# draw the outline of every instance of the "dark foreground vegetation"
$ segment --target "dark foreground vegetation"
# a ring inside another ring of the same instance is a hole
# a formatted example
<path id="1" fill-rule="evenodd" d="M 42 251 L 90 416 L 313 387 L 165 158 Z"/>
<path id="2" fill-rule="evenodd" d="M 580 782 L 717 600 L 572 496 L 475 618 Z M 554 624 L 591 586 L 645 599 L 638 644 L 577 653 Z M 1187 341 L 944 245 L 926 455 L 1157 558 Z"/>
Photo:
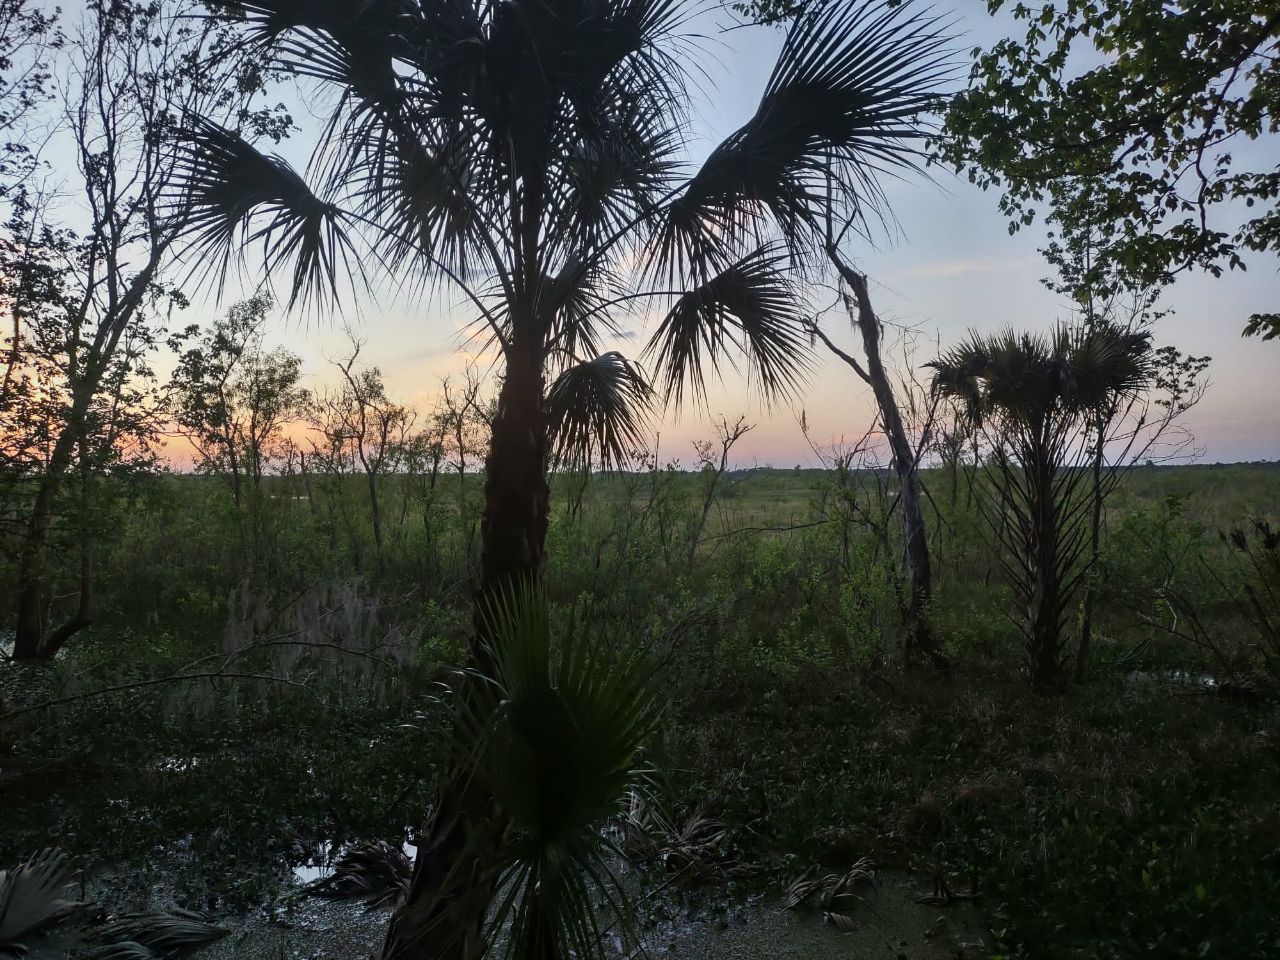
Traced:
<path id="1" fill-rule="evenodd" d="M 1131 469 L 1110 510 L 1090 679 L 1064 696 L 1035 696 L 1026 683 L 1024 646 L 961 475 L 953 500 L 945 470 L 925 472 L 944 522 L 931 515 L 936 581 L 929 617 L 952 669 L 902 668 L 897 560 L 859 518 L 883 490 L 874 473 L 762 470 L 725 473 L 691 554 L 712 474 L 661 469 L 579 481 L 557 476 L 547 585 L 555 620 L 589 617 L 616 643 L 657 652 L 665 712 L 655 758 L 663 771 L 658 792 L 676 830 L 696 815 L 712 822 L 713 843 L 664 841 L 685 858 L 654 865 L 658 880 L 683 870 L 675 886 L 719 890 L 729 877 L 779 893 L 811 866 L 841 872 L 863 858 L 921 876 L 921 889 L 979 898 L 991 955 L 1266 957 L 1278 949 L 1280 900 L 1272 881 L 1280 852 L 1280 772 L 1268 648 L 1241 599 L 1258 586 L 1226 532 L 1280 503 L 1280 470 L 1270 464 Z M 100 619 L 54 663 L 3 668 L 3 861 L 57 843 L 94 871 L 106 865 L 136 897 L 162 879 L 187 907 L 236 910 L 260 904 L 323 844 L 406 837 L 430 802 L 448 731 L 437 681 L 448 680 L 471 630 L 469 581 L 480 491 L 476 477 L 455 475 L 435 503 L 423 502 L 399 475 L 386 479 L 384 547 L 375 551 L 364 488 L 352 478 L 307 489 L 298 476 L 273 478 L 239 511 L 219 478 L 163 476 L 133 485 L 103 525 L 98 572 Z M 249 552 L 252 523 L 265 535 Z"/>

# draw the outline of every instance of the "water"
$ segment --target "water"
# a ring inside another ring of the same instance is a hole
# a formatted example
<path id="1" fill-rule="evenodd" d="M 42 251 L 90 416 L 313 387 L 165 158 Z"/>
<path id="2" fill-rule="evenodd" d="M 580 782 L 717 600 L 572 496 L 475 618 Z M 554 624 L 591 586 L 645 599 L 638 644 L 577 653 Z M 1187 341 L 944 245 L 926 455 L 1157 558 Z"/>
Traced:
<path id="1" fill-rule="evenodd" d="M 915 902 L 928 885 L 924 880 L 901 873 L 881 871 L 874 886 L 858 889 L 862 899 L 848 913 L 853 922 L 851 930 L 840 930 L 825 922 L 820 911 L 800 912 L 784 910 L 780 896 L 755 895 L 745 898 L 723 887 L 701 886 L 684 895 L 668 889 L 658 900 L 640 901 L 643 915 L 638 932 L 645 950 L 641 954 L 615 934 L 606 946 L 617 960 L 646 956 L 661 960 L 934 960 L 987 956 L 980 912 L 967 901 L 945 908 Z M 201 960 L 360 960 L 378 957 L 390 916 L 389 909 L 367 910 L 361 903 L 323 900 L 301 894 L 302 887 L 329 875 L 342 847 L 326 840 L 308 858 L 290 869 L 295 889 L 244 916 L 215 919 L 231 933 L 194 955 Z M 30 960 L 64 960 L 86 944 L 92 931 L 74 927 L 74 921 L 45 938 L 30 941 Z M 118 878 L 102 871 L 88 884 L 87 899 L 105 904 L 119 900 Z M 162 889 L 151 889 L 149 909 L 164 909 L 173 905 Z M 619 862 L 627 886 L 638 896 L 634 871 Z M 174 757 L 161 769 L 181 770 L 187 758 Z M 403 851 L 412 860 L 417 851 L 414 843 L 404 842 Z"/>
<path id="2" fill-rule="evenodd" d="M 292 867 L 291 872 L 294 881 L 300 886 L 304 886 L 327 877 L 332 873 L 334 862 L 342 852 L 342 846 L 328 841 L 322 841 L 315 856 Z M 416 856 L 417 846 L 413 843 L 405 840 L 400 847 L 411 864 Z"/>
<path id="3" fill-rule="evenodd" d="M 820 913 L 786 911 L 779 900 L 765 899 L 733 907 L 727 915 L 697 919 L 652 932 L 645 937 L 649 956 L 674 960 L 841 960 L 947 960 L 960 956 L 987 957 L 980 914 L 971 904 L 962 903 L 946 908 L 916 903 L 922 884 L 903 874 L 882 874 L 875 888 L 864 892 L 864 902 L 851 912 L 854 928 L 847 932 L 823 922 Z"/>
<path id="4" fill-rule="evenodd" d="M 967 902 L 947 908 L 917 904 L 915 898 L 925 885 L 902 874 L 883 875 L 853 912 L 854 930 L 845 933 L 823 923 L 820 914 L 785 911 L 778 900 L 760 897 L 734 904 L 721 904 L 700 915 L 659 922 L 642 932 L 647 955 L 662 960 L 951 960 L 956 957 L 987 957 L 979 912 Z M 201 960 L 353 960 L 377 957 L 388 924 L 389 910 L 366 911 L 360 904 L 291 895 L 247 918 L 224 918 L 218 922 L 232 930 L 228 936 L 194 954 Z M 62 960 L 83 942 L 73 928 L 31 943 L 30 960 Z M 614 957 L 641 956 L 613 945 Z M 300 878 L 316 879 L 319 875 L 302 872 Z"/>

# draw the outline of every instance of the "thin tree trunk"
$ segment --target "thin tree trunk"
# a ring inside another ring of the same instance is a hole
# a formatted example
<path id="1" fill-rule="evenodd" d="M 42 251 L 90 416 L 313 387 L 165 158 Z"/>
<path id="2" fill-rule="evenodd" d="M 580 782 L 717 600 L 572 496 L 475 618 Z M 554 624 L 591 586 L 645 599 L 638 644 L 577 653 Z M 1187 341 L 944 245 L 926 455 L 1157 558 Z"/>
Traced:
<path id="1" fill-rule="evenodd" d="M 1082 683 L 1086 680 L 1091 643 L 1092 622 L 1096 570 L 1100 555 L 1100 535 L 1103 511 L 1102 473 L 1103 457 L 1102 430 L 1100 424 L 1092 464 L 1092 505 L 1090 523 L 1090 545 L 1089 568 L 1085 581 L 1082 604 L 1081 627 L 1074 676 L 1074 683 Z"/>
<path id="2" fill-rule="evenodd" d="M 45 656 L 46 639 L 44 617 L 45 569 L 49 531 L 52 524 L 55 504 L 64 478 L 72 459 L 72 453 L 79 431 L 68 424 L 59 435 L 39 483 L 28 520 L 21 550 L 17 587 L 17 617 L 13 652 L 14 660 L 31 660 Z M 87 625 L 74 617 L 55 632 L 61 635 L 59 646 L 73 633 Z M 82 422 L 88 407 L 87 399 L 78 396 L 71 412 L 71 422 Z"/>
<path id="3" fill-rule="evenodd" d="M 481 580 L 476 599 L 476 622 L 468 657 L 471 667 L 488 673 L 490 661 L 484 612 L 492 599 L 517 585 L 538 583 L 543 573 L 549 502 L 547 477 L 548 437 L 540 362 L 514 357 L 509 358 L 486 465 Z M 461 761 L 455 759 L 442 787 L 440 800 L 422 834 L 409 893 L 396 910 L 383 951 L 383 960 L 477 960 L 484 952 L 483 928 L 493 891 L 493 878 L 484 868 L 492 811 L 490 798 L 468 777 Z"/>
<path id="4" fill-rule="evenodd" d="M 44 636 L 38 653 L 41 659 L 52 659 L 70 638 L 92 623 L 93 586 L 93 544 L 87 522 L 82 519 L 78 600 L 75 613 L 57 628 Z M 82 470 L 84 488 L 83 495 L 87 504 L 90 470 L 86 460 Z M 81 457 L 87 456 L 82 449 Z"/>
<path id="5" fill-rule="evenodd" d="M 938 648 L 928 622 L 928 608 L 931 601 L 932 574 L 916 456 L 907 434 L 890 380 L 881 356 L 881 327 L 870 303 L 866 277 L 846 264 L 834 248 L 829 253 L 842 278 L 853 291 L 855 302 L 849 309 L 860 333 L 866 358 L 866 371 L 853 364 L 872 389 L 891 451 L 894 469 L 899 485 L 899 507 L 902 520 L 903 546 L 901 566 L 910 590 L 905 605 L 905 623 L 904 657 L 908 659 L 923 653 L 941 670 L 949 670 L 949 664 Z"/>
<path id="6" fill-rule="evenodd" d="M 371 522 L 375 548 L 375 559 L 377 572 L 380 576 L 383 571 L 383 544 L 381 514 L 379 504 L 377 488 L 377 472 L 366 469 L 366 476 L 371 514 Z"/>

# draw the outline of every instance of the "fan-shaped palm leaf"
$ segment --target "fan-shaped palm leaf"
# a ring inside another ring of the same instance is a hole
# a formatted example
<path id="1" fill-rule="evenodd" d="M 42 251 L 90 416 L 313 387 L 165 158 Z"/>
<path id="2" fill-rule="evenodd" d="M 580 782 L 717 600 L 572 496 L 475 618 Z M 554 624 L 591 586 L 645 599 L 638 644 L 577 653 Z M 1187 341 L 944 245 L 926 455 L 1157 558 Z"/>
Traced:
<path id="1" fill-rule="evenodd" d="M 1048 335 L 1004 330 L 987 336 L 971 333 L 966 340 L 929 365 L 934 369 L 933 389 L 958 403 L 977 422 L 994 412 L 1027 423 L 1041 422 L 1056 411 L 1069 416 L 1101 408 L 1143 389 L 1151 377 L 1150 336 L 1147 332 L 1130 330 L 1106 323 L 1078 327 L 1060 326 Z"/>
<path id="2" fill-rule="evenodd" d="M 1105 408 L 1117 400 L 1134 395 L 1150 383 L 1152 376 L 1151 333 L 1146 330 L 1130 329 L 1108 321 L 1100 321 L 1066 331 L 1071 342 L 1065 347 L 1070 359 L 1075 402 L 1082 407 L 1093 409 Z"/>
<path id="3" fill-rule="evenodd" d="M 109 943 L 104 947 L 98 947 L 88 955 L 88 960 L 165 960 L 165 957 L 136 941 L 126 940 L 118 943 Z"/>
<path id="4" fill-rule="evenodd" d="M 795 388 L 808 368 L 807 336 L 785 252 L 776 247 L 763 247 L 736 261 L 694 289 L 679 296 L 645 350 L 656 355 L 656 369 L 667 393 L 679 406 L 687 380 L 698 400 L 705 398 L 707 370 L 718 373 L 728 346 L 737 345 L 747 357 L 749 372 L 766 397 L 785 396 Z"/>
<path id="5" fill-rule="evenodd" d="M 209 5 L 223 14 L 240 19 L 249 26 L 248 36 L 259 42 L 271 42 L 291 29 L 308 29 L 316 31 L 340 32 L 351 18 L 352 8 L 359 8 L 369 4 L 347 0 L 217 0 Z"/>
<path id="6" fill-rule="evenodd" d="M 755 115 L 716 148 L 667 211 L 663 257 L 666 264 L 687 257 L 696 267 L 726 240 L 756 228 L 766 212 L 795 248 L 821 238 L 834 201 L 861 218 L 883 208 L 878 176 L 916 168 L 928 127 L 922 119 L 953 69 L 942 24 L 891 0 L 828 0 L 793 24 Z"/>
<path id="7" fill-rule="evenodd" d="M 636 367 L 615 350 L 564 370 L 553 384 L 547 397 L 555 463 L 562 465 L 586 468 L 597 462 L 607 467 L 622 465 L 643 443 L 653 396 L 650 387 Z"/>
<path id="8" fill-rule="evenodd" d="M 90 960 L 167 960 L 164 956 L 135 941 L 121 941 L 95 949 L 88 955 Z"/>
<path id="9" fill-rule="evenodd" d="M 69 859 L 65 851 L 57 848 L 48 848 L 35 854 L 25 863 L 10 871 L 0 871 L 0 951 L 25 952 L 19 943 L 21 939 L 63 919 L 83 904 L 63 898 L 70 870 Z"/>
<path id="10" fill-rule="evenodd" d="M 353 252 L 340 209 L 314 195 L 301 176 L 279 157 L 263 155 L 237 134 L 209 121 L 200 121 L 182 133 L 178 161 L 180 191 L 173 201 L 173 213 L 183 221 L 182 235 L 190 241 L 197 255 L 209 258 L 209 265 L 223 277 L 236 247 L 261 240 L 268 268 L 293 261 L 290 304 L 327 292 L 336 297 L 339 261 L 345 266 Z M 251 225 L 259 215 L 267 220 L 255 229 Z"/>
<path id="11" fill-rule="evenodd" d="M 650 773 L 641 751 L 656 729 L 659 712 L 651 671 L 586 628 L 571 626 L 559 642 L 553 642 L 549 609 L 542 595 L 525 588 L 499 598 L 488 610 L 494 669 L 482 696 L 460 704 L 459 747 L 502 814 L 494 833 L 502 838 L 496 858 L 499 898 L 491 923 L 497 932 L 507 926 L 507 953 L 512 957 L 557 960 L 566 956 L 601 957 L 603 948 L 595 914 L 602 903 L 613 906 L 623 924 L 627 923 L 626 895 L 610 871 L 608 856 L 621 856 L 602 829 L 608 820 L 622 812 L 635 791 L 646 792 Z"/>

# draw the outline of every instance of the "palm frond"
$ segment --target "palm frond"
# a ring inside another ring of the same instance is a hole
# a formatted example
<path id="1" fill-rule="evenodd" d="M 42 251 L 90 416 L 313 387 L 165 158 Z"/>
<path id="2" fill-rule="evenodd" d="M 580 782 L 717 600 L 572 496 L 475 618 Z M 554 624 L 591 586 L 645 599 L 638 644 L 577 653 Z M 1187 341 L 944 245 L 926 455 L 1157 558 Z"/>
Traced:
<path id="1" fill-rule="evenodd" d="M 668 396 L 679 407 L 687 383 L 698 400 L 705 399 L 707 372 L 719 373 L 729 347 L 737 347 L 745 354 L 751 379 L 767 398 L 787 397 L 797 386 L 809 368 L 808 340 L 803 315 L 789 271 L 788 255 L 778 247 L 764 246 L 752 252 L 678 298 L 645 349 L 656 356 L 655 368 Z"/>
<path id="2" fill-rule="evenodd" d="M 384 50 L 388 49 L 387 38 L 394 20 L 409 13 L 414 7 L 403 0 L 210 0 L 208 5 L 215 15 L 225 19 L 239 21 L 244 27 L 244 35 L 250 43 L 269 46 L 291 32 L 347 39 L 363 36 L 374 37 L 381 35 Z"/>
<path id="3" fill-rule="evenodd" d="M 617 351 L 611 351 L 593 359 L 579 363 L 564 370 L 551 386 L 548 395 L 548 410 L 553 447 L 553 460 L 558 465 L 586 469 L 596 462 L 607 468 L 621 466 L 643 445 L 652 403 L 652 391 L 640 371 Z"/>
<path id="4" fill-rule="evenodd" d="M 875 865 L 866 857 L 858 859 L 844 874 L 831 873 L 817 876 L 807 871 L 791 883 L 786 890 L 785 908 L 795 910 L 811 904 L 821 909 L 826 917 L 836 916 L 843 919 L 848 917 L 848 911 L 859 898 L 852 891 L 862 885 L 872 885 L 875 881 Z M 838 926 L 844 926 L 840 921 L 828 921 Z"/>
<path id="5" fill-rule="evenodd" d="M 973 425 L 981 425 L 984 416 L 982 383 L 981 376 L 986 367 L 985 345 L 974 335 L 967 340 L 926 365 L 934 370 L 930 387 L 935 395 L 957 403 L 963 418 Z"/>
<path id="6" fill-rule="evenodd" d="M 206 917 L 196 912 L 178 909 L 166 913 L 144 912 L 125 914 L 101 927 L 97 933 L 98 940 L 106 945 L 106 950 L 123 951 L 117 955 L 125 957 L 133 956 L 129 951 L 139 946 L 163 957 L 173 957 L 193 950 L 226 936 L 229 931 L 208 922 Z"/>
<path id="7" fill-rule="evenodd" d="M 610 870 L 609 857 L 618 853 L 601 828 L 623 811 L 634 792 L 646 790 L 650 773 L 641 751 L 656 729 L 660 712 L 651 669 L 602 636 L 576 624 L 553 638 L 548 603 L 539 592 L 523 587 L 492 600 L 487 611 L 493 668 L 482 706 L 460 707 L 460 755 L 472 757 L 473 774 L 485 787 L 501 817 L 500 840 L 495 862 L 499 895 L 489 923 L 495 932 L 505 928 L 508 957 L 535 958 L 574 955 L 585 959 L 603 957 L 603 946 L 596 918 L 600 903 L 610 904 L 626 924 L 626 893 Z"/>
<path id="8" fill-rule="evenodd" d="M 981 423 L 984 417 L 994 414 L 1032 425 L 1059 414 L 1068 418 L 1105 408 L 1126 397 L 1137 395 L 1151 380 L 1150 333 L 1123 328 L 1107 323 L 1075 326 L 1061 325 L 1048 334 L 1004 330 L 987 336 L 971 332 L 967 339 L 929 365 L 934 369 L 933 390 L 959 403 L 972 422 Z"/>
<path id="9" fill-rule="evenodd" d="M 1109 321 L 1100 321 L 1067 330 L 1065 352 L 1069 355 L 1076 402 L 1083 407 L 1097 409 L 1108 406 L 1113 402 L 1136 394 L 1150 383 L 1152 376 L 1152 358 L 1151 335 L 1147 330 L 1127 328 Z"/>
<path id="10" fill-rule="evenodd" d="M 341 210 L 314 195 L 301 176 L 279 157 L 264 155 L 234 132 L 208 120 L 198 120 L 179 133 L 177 163 L 179 190 L 171 203 L 173 215 L 182 221 L 181 234 L 197 257 L 207 258 L 206 269 L 217 271 L 221 285 L 233 255 L 241 246 L 261 241 L 267 273 L 286 263 L 293 262 L 290 305 L 326 294 L 336 299 L 339 263 L 347 270 L 354 255 Z M 260 216 L 266 221 L 253 227 Z"/>
<path id="11" fill-rule="evenodd" d="M 12 870 L 0 871 L 0 950 L 22 950 L 19 940 L 65 918 L 84 904 L 63 898 L 70 872 L 69 858 L 66 852 L 58 848 L 48 848 L 35 854 L 23 864 Z"/>
<path id="12" fill-rule="evenodd" d="M 327 899 L 346 900 L 362 900 L 368 908 L 372 909 L 396 902 L 408 889 L 413 866 L 401 847 L 382 841 L 356 844 L 344 851 L 335 864 L 332 873 L 304 887 L 304 893 Z"/>
<path id="13" fill-rule="evenodd" d="M 945 27 L 935 18 L 892 0 L 828 0 L 794 22 L 753 118 L 717 146 L 668 209 L 660 262 L 671 265 L 683 260 L 695 265 L 727 240 L 742 242 L 762 236 L 768 220 L 797 249 L 824 239 L 829 217 L 841 214 L 862 220 L 883 214 L 884 198 L 879 180 L 885 174 L 895 175 L 919 168 L 922 142 L 932 128 L 923 120 L 953 70 Z"/>
<path id="14" fill-rule="evenodd" d="M 371 123 L 366 130 L 350 139 L 360 140 L 364 163 L 352 156 L 346 174 L 367 218 L 381 225 L 388 267 L 399 268 L 420 264 L 424 253 L 465 274 L 478 247 L 477 232 L 482 226 L 468 188 L 472 175 L 467 163 L 468 151 L 466 143 L 447 139 L 431 151 L 415 136 L 397 136 L 391 130 Z"/>
<path id="15" fill-rule="evenodd" d="M 90 952 L 88 956 L 89 960 L 166 960 L 165 956 L 136 941 L 121 941 L 97 948 Z"/>
<path id="16" fill-rule="evenodd" d="M 632 223 L 643 223 L 658 210 L 661 199 L 668 193 L 676 167 L 673 157 L 682 137 L 668 103 L 656 97 L 637 95 L 629 89 L 601 91 L 586 115 L 559 131 L 563 142 L 557 142 L 549 180 L 551 216 L 548 233 L 554 240 L 553 249 L 590 249 L 595 243 Z"/>

